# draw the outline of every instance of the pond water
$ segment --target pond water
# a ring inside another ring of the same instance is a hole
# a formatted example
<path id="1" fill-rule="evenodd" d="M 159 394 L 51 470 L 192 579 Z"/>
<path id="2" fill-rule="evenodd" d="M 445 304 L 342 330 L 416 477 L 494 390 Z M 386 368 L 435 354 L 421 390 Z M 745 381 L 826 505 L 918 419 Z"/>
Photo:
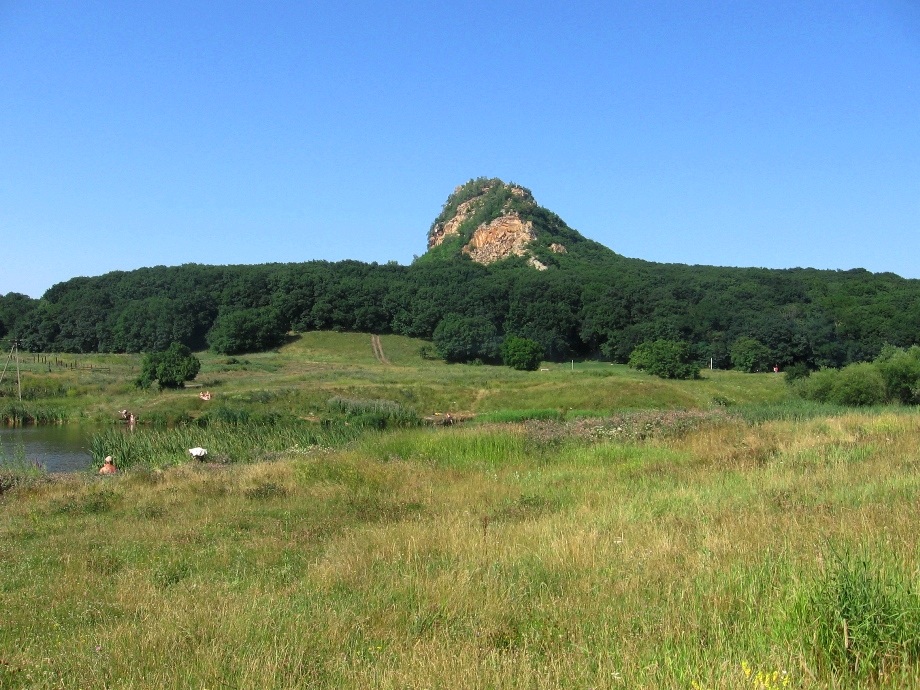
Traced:
<path id="1" fill-rule="evenodd" d="M 39 463 L 50 472 L 55 473 L 87 470 L 91 461 L 89 446 L 93 429 L 76 425 L 50 425 L 50 426 L 0 427 L 0 461 L 34 461 Z"/>

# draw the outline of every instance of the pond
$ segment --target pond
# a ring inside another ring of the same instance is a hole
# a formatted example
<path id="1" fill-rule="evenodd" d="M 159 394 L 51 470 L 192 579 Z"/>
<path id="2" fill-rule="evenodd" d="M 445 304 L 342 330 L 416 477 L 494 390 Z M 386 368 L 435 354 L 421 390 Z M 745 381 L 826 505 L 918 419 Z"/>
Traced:
<path id="1" fill-rule="evenodd" d="M 77 425 L 51 425 L 43 426 L 8 427 L 0 426 L 0 461 L 37 461 L 49 472 L 55 473 L 81 471 L 89 467 L 91 460 L 89 449 L 90 439 L 95 430 Z"/>

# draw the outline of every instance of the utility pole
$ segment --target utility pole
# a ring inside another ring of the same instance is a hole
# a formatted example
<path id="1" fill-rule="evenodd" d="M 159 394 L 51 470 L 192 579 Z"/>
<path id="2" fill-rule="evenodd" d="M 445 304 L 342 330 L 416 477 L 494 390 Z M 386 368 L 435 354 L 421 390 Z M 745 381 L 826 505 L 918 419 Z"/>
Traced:
<path id="1" fill-rule="evenodd" d="M 4 377 L 9 364 L 15 354 L 16 360 L 17 383 L 18 393 L 18 398 L 20 403 L 22 402 L 20 369 L 18 351 L 19 341 L 14 339 L 12 342 L 12 346 L 8 357 L 3 369 L 3 372 L 0 372 L 0 383 L 2 383 Z"/>

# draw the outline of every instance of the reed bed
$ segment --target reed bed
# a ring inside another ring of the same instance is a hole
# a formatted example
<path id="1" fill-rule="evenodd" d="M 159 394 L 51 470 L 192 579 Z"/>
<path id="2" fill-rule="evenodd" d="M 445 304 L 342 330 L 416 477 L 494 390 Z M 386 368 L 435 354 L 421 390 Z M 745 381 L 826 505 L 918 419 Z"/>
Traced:
<path id="1" fill-rule="evenodd" d="M 110 428 L 93 435 L 90 441 L 90 451 L 94 467 L 99 467 L 106 456 L 113 456 L 116 466 L 127 469 L 138 465 L 159 468 L 182 464 L 190 459 L 189 449 L 201 447 L 208 451 L 207 461 L 219 463 L 247 463 L 274 459 L 281 455 L 308 452 L 313 449 L 337 447 L 359 436 L 360 428 L 341 425 L 324 426 L 303 422 L 289 422 L 282 424 L 245 424 L 214 422 L 204 426 L 190 424 L 171 428 L 139 427 L 135 429 Z"/>
<path id="2" fill-rule="evenodd" d="M 27 406 L 12 403 L 0 408 L 0 424 L 11 426 L 38 424 L 62 424 L 68 420 L 68 413 L 64 410 L 57 408 L 42 406 Z"/>

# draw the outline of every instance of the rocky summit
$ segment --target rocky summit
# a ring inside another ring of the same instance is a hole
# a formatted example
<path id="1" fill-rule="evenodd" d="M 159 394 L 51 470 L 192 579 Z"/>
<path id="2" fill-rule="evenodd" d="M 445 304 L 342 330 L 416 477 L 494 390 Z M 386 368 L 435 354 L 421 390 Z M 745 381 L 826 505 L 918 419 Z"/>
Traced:
<path id="1" fill-rule="evenodd" d="M 447 258 L 464 255 L 481 264 L 489 264 L 516 257 L 523 258 L 526 264 L 540 271 L 558 265 L 557 257 L 568 254 L 573 244 L 584 243 L 592 244 L 565 224 L 559 217 L 536 203 L 530 190 L 513 183 L 506 183 L 499 179 L 482 177 L 472 180 L 456 188 L 448 198 L 440 214 L 433 223 L 428 234 L 428 257 Z"/>

